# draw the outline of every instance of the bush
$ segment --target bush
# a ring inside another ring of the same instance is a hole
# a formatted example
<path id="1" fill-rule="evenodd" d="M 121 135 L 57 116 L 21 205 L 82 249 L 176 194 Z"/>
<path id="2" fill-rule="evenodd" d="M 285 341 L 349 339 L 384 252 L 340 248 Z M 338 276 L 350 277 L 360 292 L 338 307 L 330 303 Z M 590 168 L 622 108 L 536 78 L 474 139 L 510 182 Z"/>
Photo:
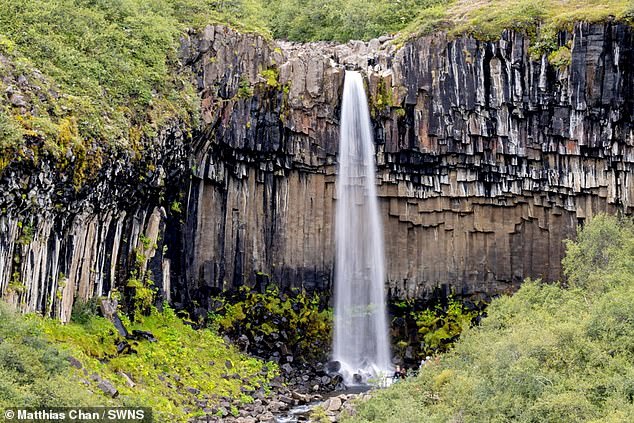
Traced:
<path id="1" fill-rule="evenodd" d="M 634 230 L 631 222 L 620 220 L 611 216 L 601 215 L 592 219 L 592 224 L 583 229 L 579 228 L 577 241 L 566 241 L 566 257 L 561 261 L 569 283 L 574 286 L 585 288 L 593 291 L 610 288 L 612 278 L 618 278 L 633 271 L 634 263 L 626 259 L 634 255 L 634 238 L 632 234 Z"/>
<path id="2" fill-rule="evenodd" d="M 466 330 L 452 352 L 442 355 L 440 361 L 425 365 L 418 376 L 376 393 L 371 400 L 359 406 L 357 417 L 346 420 L 356 422 L 379 421 L 385 422 L 508 421 L 520 422 L 603 421 L 621 422 L 634 420 L 634 289 L 634 230 L 631 223 L 606 216 L 596 216 L 579 233 L 578 240 L 568 242 L 564 270 L 571 277 L 570 288 L 528 280 L 515 295 L 494 300 L 487 309 L 488 317 L 478 326 Z"/>
<path id="3" fill-rule="evenodd" d="M 76 323 L 83 324 L 89 322 L 92 318 L 98 314 L 99 307 L 97 298 L 92 298 L 88 300 L 83 300 L 79 298 L 75 298 L 75 299 L 71 313 L 71 321 Z"/>
<path id="4" fill-rule="evenodd" d="M 391 333 L 394 355 L 403 360 L 403 364 L 407 367 L 417 367 L 426 356 L 432 356 L 449 351 L 458 339 L 463 330 L 476 323 L 481 317 L 486 315 L 484 311 L 486 303 L 470 304 L 468 308 L 464 303 L 450 295 L 446 300 L 435 303 L 421 303 L 413 300 L 397 301 L 390 304 L 390 315 L 392 316 Z"/>

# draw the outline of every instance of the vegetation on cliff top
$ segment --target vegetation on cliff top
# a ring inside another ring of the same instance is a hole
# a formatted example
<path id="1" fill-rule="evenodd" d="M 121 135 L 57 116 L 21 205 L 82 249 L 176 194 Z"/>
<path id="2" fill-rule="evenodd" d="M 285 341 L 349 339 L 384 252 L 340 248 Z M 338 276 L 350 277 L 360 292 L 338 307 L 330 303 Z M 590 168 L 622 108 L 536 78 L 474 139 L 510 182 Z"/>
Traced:
<path id="1" fill-rule="evenodd" d="M 613 217 L 600 216 L 594 218 L 579 234 L 578 241 L 567 243 L 567 255 L 563 262 L 568 281 L 567 286 L 527 281 L 514 296 L 494 300 L 487 310 L 488 316 L 479 327 L 468 329 L 457 343 L 454 351 L 423 367 L 419 375 L 374 394 L 371 400 L 360 405 L 356 417 L 347 421 L 360 422 L 379 421 L 383 422 L 512 421 L 518 422 L 573 421 L 619 422 L 634 421 L 634 295 L 634 227 L 631 222 L 619 221 Z"/>
<path id="2" fill-rule="evenodd" d="M 54 158 L 60 171 L 74 172 L 73 178 L 78 186 L 86 176 L 86 172 L 99 167 L 103 149 L 115 146 L 138 153 L 145 138 L 150 138 L 169 122 L 177 119 L 191 126 L 197 115 L 198 100 L 189 75 L 177 72 L 179 39 L 185 29 L 218 22 L 234 26 L 243 31 L 265 30 L 259 25 L 259 2 L 255 0 L 222 1 L 218 0 L 76 0 L 64 1 L 38 0 L 4 0 L 0 9 L 0 139 L 0 171 L 11 160 L 31 160 L 36 162 L 43 156 Z M 87 156 L 94 156 L 88 166 L 84 164 Z"/>
<path id="3" fill-rule="evenodd" d="M 352 39 L 367 39 L 388 33 L 401 32 L 402 38 L 431 33 L 435 30 L 446 30 L 452 35 L 470 34 L 482 39 L 493 39 L 498 37 L 504 29 L 514 29 L 533 33 L 538 24 L 549 30 L 567 28 L 575 21 L 599 22 L 613 16 L 617 19 L 628 19 L 634 15 L 634 4 L 629 0 L 601 1 L 563 0 L 559 1 L 535 0 L 393 0 L 386 1 L 379 0 L 276 0 L 263 10 L 274 37 L 300 41 L 331 40 L 342 42 Z"/>
<path id="4" fill-rule="evenodd" d="M 268 3 L 261 0 L 74 0 L 67 1 L 37 0 L 4 0 L 0 11 L 0 172 L 12 161 L 38 162 L 43 158 L 51 158 L 60 174 L 67 174 L 77 188 L 96 174 L 108 152 L 118 148 L 134 160 L 141 157 L 145 142 L 163 128 L 177 121 L 186 131 L 196 125 L 199 101 L 189 74 L 179 71 L 178 56 L 179 39 L 187 28 L 197 28 L 209 23 L 223 23 L 244 31 L 257 31 L 265 35 L 299 41 L 364 39 L 400 31 L 401 39 L 441 29 L 455 35 L 468 33 L 484 39 L 497 38 L 505 27 L 534 33 L 539 24 L 541 34 L 535 41 L 537 53 L 556 53 L 556 31 L 577 20 L 600 21 L 612 16 L 625 21 L 634 15 L 631 0 L 599 1 L 564 0 L 555 2 L 543 0 L 484 0 L 476 2 L 464 0 L 274 0 Z M 566 51 L 552 58 L 566 64 Z"/>
<path id="5" fill-rule="evenodd" d="M 401 38 L 427 34 L 435 30 L 444 30 L 453 36 L 465 34 L 488 40 L 498 38 L 506 28 L 525 32 L 534 36 L 538 27 L 548 35 L 562 29 L 571 29 L 573 23 L 578 21 L 597 22 L 605 21 L 611 16 L 618 20 L 630 20 L 634 15 L 634 3 L 630 0 L 562 0 L 558 1 L 540 0 L 483 0 L 477 1 L 463 0 L 445 1 L 441 6 L 422 8 L 417 16 L 402 30 Z"/>
<path id="6" fill-rule="evenodd" d="M 110 321 L 96 315 L 87 306 L 75 308 L 72 321 L 64 326 L 58 321 L 33 315 L 21 316 L 16 314 L 4 303 L 0 301 L 0 408 L 20 406 L 95 406 L 99 405 L 152 407 L 156 421 L 186 421 L 205 407 L 214 410 L 223 398 L 232 398 L 235 402 L 227 413 L 237 413 L 236 404 L 254 401 L 248 392 L 267 388 L 267 381 L 278 374 L 276 365 L 248 357 L 226 343 L 215 333 L 207 329 L 196 330 L 167 307 L 161 312 L 154 309 L 151 314 L 134 323 L 122 317 L 129 330 L 149 331 L 156 338 L 155 342 L 144 339 L 123 341 Z M 97 386 L 101 380 L 108 380 L 120 392 L 116 398 L 104 394 Z"/>

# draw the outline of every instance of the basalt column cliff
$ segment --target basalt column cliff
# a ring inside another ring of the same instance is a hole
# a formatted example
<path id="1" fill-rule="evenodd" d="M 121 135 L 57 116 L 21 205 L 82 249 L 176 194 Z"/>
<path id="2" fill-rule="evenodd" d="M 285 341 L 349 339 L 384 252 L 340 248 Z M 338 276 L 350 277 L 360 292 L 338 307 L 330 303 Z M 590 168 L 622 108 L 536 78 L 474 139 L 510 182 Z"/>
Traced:
<path id="1" fill-rule="evenodd" d="M 185 306 L 195 300 L 202 306 L 213 291 L 273 281 L 284 287 L 330 290 L 334 267 L 333 220 L 336 199 L 335 178 L 344 69 L 360 70 L 367 83 L 376 149 L 379 208 L 384 225 L 388 289 L 393 297 L 426 297 L 438 286 L 451 287 L 459 294 L 495 293 L 515 289 L 525 276 L 553 281 L 561 277 L 560 260 L 564 253 L 563 239 L 574 236 L 576 225 L 600 211 L 631 213 L 633 205 L 634 130 L 631 119 L 634 99 L 634 43 L 632 30 L 624 24 L 577 24 L 572 32 L 558 34 L 559 60 L 554 64 L 536 54 L 527 37 L 507 30 L 497 42 L 485 42 L 470 38 L 448 39 L 443 33 L 415 39 L 398 48 L 387 38 L 341 45 L 277 43 L 216 25 L 184 36 L 180 53 L 183 74 L 192 74 L 201 97 L 200 126 L 191 135 L 176 121 L 159 134 L 143 157 L 134 161 L 115 156 L 104 157 L 97 183 L 75 194 L 71 181 L 60 177 L 46 160 L 39 160 L 35 170 L 15 162 L 3 170 L 0 188 L 0 294 L 27 310 L 39 310 L 68 320 L 74 299 L 108 294 L 114 287 L 124 288 L 132 274 L 152 270 L 152 280 L 168 299 Z M 15 107 L 28 108 L 26 91 L 34 88 L 17 78 L 4 81 Z"/>
<path id="2" fill-rule="evenodd" d="M 554 280 L 562 277 L 559 264 L 565 249 L 562 239 L 574 236 L 576 225 L 600 211 L 631 213 L 634 188 L 631 178 L 634 136 L 631 118 L 634 94 L 632 31 L 627 26 L 578 24 L 572 33 L 559 34 L 560 49 L 570 49 L 570 62 L 553 66 L 545 56 L 532 58 L 527 37 L 507 31 L 498 42 L 482 42 L 471 38 L 447 39 L 443 34 L 420 38 L 397 50 L 385 39 L 337 45 L 323 43 L 272 45 L 255 36 L 241 36 L 224 28 L 211 28 L 184 41 L 183 57 L 197 70 L 199 89 L 202 95 L 205 131 L 197 143 L 197 167 L 189 195 L 191 249 L 188 264 L 190 289 L 224 288 L 263 280 L 265 274 L 282 285 L 326 289 L 331 282 L 333 263 L 334 162 L 337 149 L 339 109 L 345 67 L 359 69 L 367 75 L 376 141 L 380 205 L 385 225 L 388 284 L 392 296 L 424 296 L 443 283 L 454 287 L 458 294 L 491 293 L 515 288 L 526 277 Z"/>

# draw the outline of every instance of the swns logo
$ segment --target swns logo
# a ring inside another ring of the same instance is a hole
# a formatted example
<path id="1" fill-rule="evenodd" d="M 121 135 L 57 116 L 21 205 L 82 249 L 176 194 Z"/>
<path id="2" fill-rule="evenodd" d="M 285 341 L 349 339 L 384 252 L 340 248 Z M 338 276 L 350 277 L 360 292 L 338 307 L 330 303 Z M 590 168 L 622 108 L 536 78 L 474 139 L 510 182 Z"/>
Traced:
<path id="1" fill-rule="evenodd" d="M 145 410 L 141 409 L 109 409 L 107 412 L 107 418 L 110 420 L 130 421 L 131 420 L 143 421 L 145 418 Z"/>

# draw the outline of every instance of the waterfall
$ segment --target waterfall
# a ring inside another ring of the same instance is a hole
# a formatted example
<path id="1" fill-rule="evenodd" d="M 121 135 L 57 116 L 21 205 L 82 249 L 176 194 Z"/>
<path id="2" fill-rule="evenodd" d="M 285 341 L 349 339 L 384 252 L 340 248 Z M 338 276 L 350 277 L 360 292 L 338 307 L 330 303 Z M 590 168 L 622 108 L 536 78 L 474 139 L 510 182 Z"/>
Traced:
<path id="1" fill-rule="evenodd" d="M 391 369 L 391 361 L 384 291 L 385 265 L 382 226 L 379 216 L 375 182 L 375 154 L 367 100 L 361 75 L 357 72 L 346 71 L 342 104 L 337 184 L 337 194 L 335 224 L 336 259 L 335 274 L 335 308 L 333 360 L 341 362 L 341 372 L 347 385 L 354 384 L 384 375 Z"/>

